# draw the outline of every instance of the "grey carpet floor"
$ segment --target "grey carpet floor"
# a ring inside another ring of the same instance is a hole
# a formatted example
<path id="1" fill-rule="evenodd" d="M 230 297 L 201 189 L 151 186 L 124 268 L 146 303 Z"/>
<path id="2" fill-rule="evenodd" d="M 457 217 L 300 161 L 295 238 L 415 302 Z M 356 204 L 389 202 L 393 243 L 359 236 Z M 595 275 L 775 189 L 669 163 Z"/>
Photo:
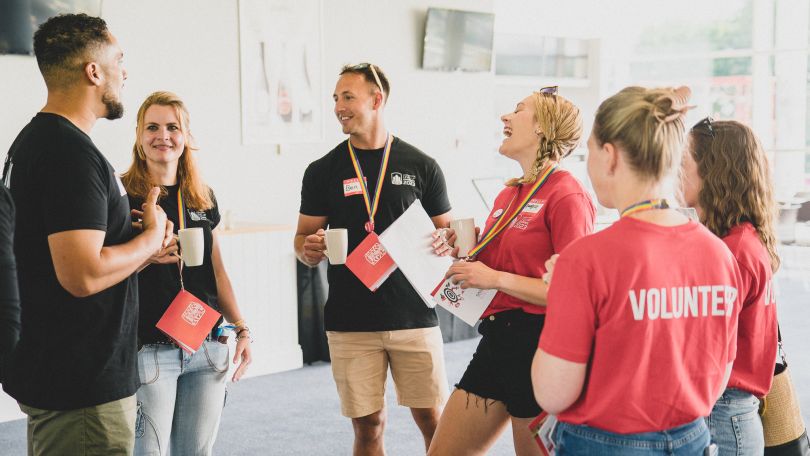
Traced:
<path id="1" fill-rule="evenodd" d="M 292 371 L 248 379 L 231 386 L 215 450 L 216 455 L 350 455 L 353 437 L 350 422 L 341 416 L 329 365 L 321 363 Z M 806 288 L 789 290 L 783 289 L 784 295 L 796 298 L 780 301 L 780 320 L 790 359 L 793 379 L 801 400 L 805 422 L 810 423 L 810 351 L 807 336 L 807 324 L 810 320 L 810 302 Z M 385 436 L 388 456 L 408 456 L 424 454 L 422 439 L 406 408 L 397 406 L 393 386 L 389 383 L 387 404 L 389 416 Z M 445 344 L 448 377 L 451 384 L 459 379 L 471 356 L 479 339 L 473 339 Z M 23 420 L 0 424 L 0 456 L 25 456 L 25 424 Z M 511 434 L 508 429 L 488 454 L 493 455 L 514 455 Z"/>

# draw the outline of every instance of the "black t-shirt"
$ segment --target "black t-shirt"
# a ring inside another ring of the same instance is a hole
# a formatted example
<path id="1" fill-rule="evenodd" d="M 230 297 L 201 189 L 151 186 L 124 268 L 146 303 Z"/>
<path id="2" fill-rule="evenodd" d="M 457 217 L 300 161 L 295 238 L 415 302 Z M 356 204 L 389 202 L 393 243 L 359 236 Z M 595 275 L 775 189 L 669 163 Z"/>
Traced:
<path id="1" fill-rule="evenodd" d="M 176 264 L 162 265 L 153 264 L 148 266 L 139 273 L 139 324 L 138 333 L 141 344 L 164 342 L 169 340 L 155 325 L 180 290 L 179 270 Z M 219 310 L 216 282 L 211 258 L 212 246 L 212 230 L 220 223 L 220 214 L 214 198 L 214 207 L 202 212 L 186 206 L 186 228 L 202 227 L 204 235 L 204 250 L 203 265 L 183 268 L 183 277 L 185 289 L 214 309 Z M 160 200 L 159 204 L 173 223 L 175 234 L 179 228 L 179 218 L 177 197 L 179 185 L 165 187 L 169 195 Z M 144 201 L 130 197 L 130 206 L 139 209 Z"/>
<path id="2" fill-rule="evenodd" d="M 113 246 L 130 241 L 133 237 L 129 205 L 123 185 L 111 166 L 87 135 L 65 118 L 51 113 L 38 113 L 16 138 L 9 151 L 12 161 L 10 188 L 17 210 L 15 249 L 19 279 L 22 316 L 21 336 L 17 348 L 10 358 L 4 388 L 10 395 L 25 405 L 48 410 L 69 410 L 101 404 L 133 395 L 138 387 L 136 353 L 137 309 L 137 278 L 135 274 L 99 293 L 83 298 L 73 297 L 58 283 L 48 244 L 48 235 L 71 230 L 99 230 L 105 232 L 103 246 Z"/>
<path id="3" fill-rule="evenodd" d="M 435 311 L 427 307 L 417 293 L 398 269 L 373 293 L 344 265 L 328 265 L 329 294 L 325 308 L 325 329 L 336 331 L 380 331 L 419 328 L 436 326 L 438 322 Z M 327 216 L 329 228 L 347 228 L 349 253 L 367 236 L 364 226 L 369 219 L 362 194 L 350 190 L 344 191 L 344 182 L 357 178 L 348 151 L 346 140 L 325 156 L 309 165 L 303 178 L 300 213 L 312 216 Z M 431 217 L 443 214 L 450 210 L 443 173 L 435 160 L 399 138 L 394 138 L 389 163 L 381 193 L 378 211 L 375 218 L 375 233 L 381 233 L 389 226 L 416 200 L 420 200 L 426 211 Z M 383 150 L 360 150 L 355 148 L 370 192 L 376 187 Z"/>
<path id="4" fill-rule="evenodd" d="M 0 184 L 0 383 L 2 383 L 4 371 L 3 366 L 6 357 L 13 349 L 19 337 L 20 321 L 20 309 L 16 270 L 16 266 L 13 251 L 14 215 L 14 207 L 12 199 L 4 185 Z"/>

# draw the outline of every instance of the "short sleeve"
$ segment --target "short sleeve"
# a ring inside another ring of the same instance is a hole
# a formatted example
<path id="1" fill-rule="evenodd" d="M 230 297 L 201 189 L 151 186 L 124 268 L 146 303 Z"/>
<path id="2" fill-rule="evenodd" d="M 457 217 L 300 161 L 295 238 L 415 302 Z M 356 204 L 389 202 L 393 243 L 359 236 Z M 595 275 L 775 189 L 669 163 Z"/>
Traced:
<path id="1" fill-rule="evenodd" d="M 112 173 L 102 158 L 92 151 L 78 149 L 58 153 L 41 162 L 42 172 L 39 184 L 42 188 L 42 218 L 45 222 L 45 229 L 48 234 L 81 229 L 107 230 L 108 203 L 110 192 L 109 187 Z"/>
<path id="2" fill-rule="evenodd" d="M 450 211 L 451 206 L 448 198 L 445 179 L 442 171 L 435 160 L 430 159 L 426 167 L 425 184 L 423 191 L 421 202 L 425 210 L 430 217 L 441 215 Z"/>
<path id="3" fill-rule="evenodd" d="M 300 213 L 305 215 L 314 216 L 329 216 L 328 194 L 325 187 L 328 178 L 320 170 L 321 167 L 319 162 L 314 162 L 308 166 L 304 174 L 301 191 L 301 196 Z"/>
<path id="4" fill-rule="evenodd" d="M 591 199 L 588 195 L 580 193 L 575 193 L 566 195 L 549 208 L 548 216 L 553 252 L 560 253 L 572 242 L 593 232 L 595 217 L 595 208 Z"/>
<path id="5" fill-rule="evenodd" d="M 596 328 L 596 305 L 591 287 L 583 286 L 582 278 L 592 276 L 585 267 L 568 258 L 563 253 L 557 261 L 549 290 L 545 323 L 539 342 L 539 348 L 552 355 L 575 363 L 587 363 L 590 357 Z"/>
<path id="6" fill-rule="evenodd" d="M 215 229 L 219 224 L 221 220 L 221 215 L 218 207 L 218 203 L 215 194 L 213 190 L 209 188 L 211 198 L 213 203 L 213 207 L 206 211 L 206 216 L 211 222 L 211 229 Z"/>

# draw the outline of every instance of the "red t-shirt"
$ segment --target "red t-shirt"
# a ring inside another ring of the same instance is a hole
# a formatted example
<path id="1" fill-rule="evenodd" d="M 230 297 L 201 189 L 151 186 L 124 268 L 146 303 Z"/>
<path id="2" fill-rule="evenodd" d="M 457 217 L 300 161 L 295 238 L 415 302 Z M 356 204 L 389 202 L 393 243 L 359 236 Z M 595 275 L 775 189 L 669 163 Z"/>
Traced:
<path id="1" fill-rule="evenodd" d="M 575 242 L 562 253 L 556 264 L 550 287 L 548 310 L 539 348 L 552 355 L 572 362 L 588 364 L 588 376 L 579 399 L 557 417 L 563 422 L 588 425 L 612 432 L 627 434 L 667 430 L 709 414 L 721 388 L 727 364 L 734 359 L 739 301 L 737 297 L 739 274 L 737 263 L 728 248 L 702 225 L 692 221 L 679 226 L 665 227 L 625 216 L 605 230 Z"/>
<path id="2" fill-rule="evenodd" d="M 732 228 L 723 239 L 738 262 L 741 276 L 740 295 L 742 306 L 738 320 L 737 354 L 728 386 L 749 392 L 758 397 L 765 396 L 771 388 L 778 345 L 776 309 L 769 254 L 757 235 L 756 229 L 749 223 L 743 223 Z"/>
<path id="3" fill-rule="evenodd" d="M 567 171 L 558 169 L 548 179 L 507 228 L 498 235 L 477 257 L 479 261 L 496 270 L 528 277 L 540 278 L 546 272 L 545 263 L 553 254 L 561 252 L 569 243 L 593 232 L 595 208 L 590 197 L 579 181 Z M 511 200 L 518 194 L 514 204 L 519 204 L 528 195 L 531 185 L 524 185 L 517 187 L 507 187 L 499 194 L 487 219 L 483 235 L 502 216 L 509 216 L 505 212 Z M 506 310 L 519 309 L 531 314 L 545 314 L 545 306 L 534 305 L 499 291 L 481 318 Z"/>

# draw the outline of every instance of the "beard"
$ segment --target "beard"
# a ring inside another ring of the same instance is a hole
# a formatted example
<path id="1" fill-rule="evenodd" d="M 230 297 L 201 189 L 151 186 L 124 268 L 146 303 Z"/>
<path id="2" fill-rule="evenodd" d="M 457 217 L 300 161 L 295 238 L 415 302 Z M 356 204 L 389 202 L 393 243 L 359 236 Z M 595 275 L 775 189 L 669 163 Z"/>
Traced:
<path id="1" fill-rule="evenodd" d="M 113 120 L 118 119 L 122 117 L 124 113 L 124 107 L 120 100 L 114 98 L 110 90 L 102 95 L 102 102 L 106 109 L 106 113 L 105 118 L 109 120 Z"/>

